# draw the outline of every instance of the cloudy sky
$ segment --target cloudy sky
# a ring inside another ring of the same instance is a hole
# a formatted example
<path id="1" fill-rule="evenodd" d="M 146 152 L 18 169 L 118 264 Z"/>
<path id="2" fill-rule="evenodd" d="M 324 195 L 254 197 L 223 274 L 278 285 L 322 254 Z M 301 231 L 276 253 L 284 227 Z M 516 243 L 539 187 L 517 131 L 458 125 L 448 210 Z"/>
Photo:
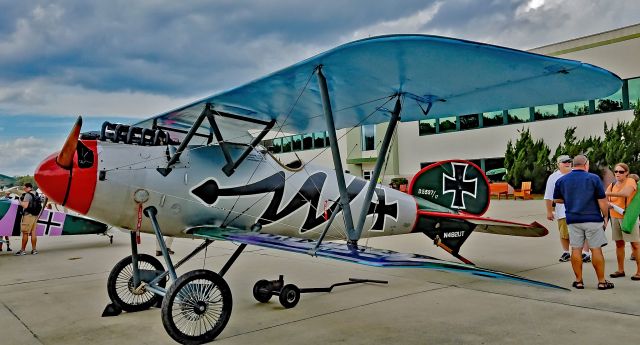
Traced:
<path id="1" fill-rule="evenodd" d="M 270 0 L 167 1 L 159 0 L 131 1 L 118 0 L 104 1 L 63 0 L 57 1 L 0 0 L 0 174 L 13 175 L 32 174 L 37 163 L 60 146 L 76 117 L 83 114 L 86 130 L 98 129 L 103 120 L 129 123 L 166 111 L 194 100 L 244 83 L 351 40 L 389 33 L 420 33 L 448 36 L 523 49 L 527 49 L 630 25 L 640 22 L 640 7 L 635 0 L 431 0 L 355 1 L 333 0 L 316 1 Z"/>

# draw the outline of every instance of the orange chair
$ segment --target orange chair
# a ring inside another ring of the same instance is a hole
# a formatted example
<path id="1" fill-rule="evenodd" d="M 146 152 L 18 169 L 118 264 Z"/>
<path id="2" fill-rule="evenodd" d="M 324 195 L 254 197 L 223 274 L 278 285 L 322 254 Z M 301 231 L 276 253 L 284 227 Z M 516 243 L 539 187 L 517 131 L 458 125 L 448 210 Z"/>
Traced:
<path id="1" fill-rule="evenodd" d="M 532 199 L 531 192 L 531 181 L 525 181 L 521 183 L 521 187 L 519 190 L 515 190 L 513 196 L 514 194 L 514 200 L 515 200 L 519 197 L 520 197 L 524 200 L 528 199 Z"/>
<path id="2" fill-rule="evenodd" d="M 509 186 L 507 182 L 497 182 L 495 183 L 491 183 L 490 186 L 490 195 L 497 196 L 499 200 L 504 195 L 506 199 L 508 199 L 509 191 Z"/>
<path id="3" fill-rule="evenodd" d="M 405 184 L 401 184 L 399 187 L 399 191 L 404 192 L 406 193 L 407 191 L 407 185 Z"/>

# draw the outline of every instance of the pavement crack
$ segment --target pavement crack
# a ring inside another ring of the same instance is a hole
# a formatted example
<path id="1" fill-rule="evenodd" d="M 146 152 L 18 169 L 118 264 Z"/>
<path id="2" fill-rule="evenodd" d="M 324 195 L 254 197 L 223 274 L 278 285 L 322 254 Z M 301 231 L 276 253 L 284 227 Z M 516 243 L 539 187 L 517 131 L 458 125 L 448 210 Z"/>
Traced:
<path id="1" fill-rule="evenodd" d="M 283 326 L 297 323 L 321 317 L 346 311 L 353 310 L 377 304 L 385 302 L 403 298 L 428 292 L 436 291 L 450 287 L 451 286 L 443 286 L 417 291 L 410 293 L 395 296 L 349 307 L 339 309 L 306 317 L 294 320 L 273 325 L 252 330 L 243 332 L 225 337 L 216 338 L 220 340 L 224 339 L 228 339 L 240 336 L 263 331 Z"/>
<path id="2" fill-rule="evenodd" d="M 563 302 L 530 297 L 523 296 L 506 293 L 491 291 L 484 290 L 461 285 L 450 285 L 447 287 L 456 287 L 462 289 L 490 294 L 494 295 L 505 296 L 525 300 L 565 306 L 580 308 L 581 309 L 597 311 L 620 315 L 640 317 L 640 313 L 632 313 L 628 312 L 605 309 L 570 303 Z M 468 283 L 470 284 L 474 282 Z"/>
<path id="3" fill-rule="evenodd" d="M 0 287 L 5 287 L 10 286 L 27 284 L 40 282 L 44 282 L 56 280 L 60 280 L 64 279 L 80 277 L 96 275 L 101 275 L 107 273 L 109 273 L 109 271 L 104 271 L 102 272 L 98 272 L 83 274 L 73 275 L 43 279 L 30 280 L 26 281 L 16 282 L 14 283 L 0 284 Z"/>
<path id="4" fill-rule="evenodd" d="M 39 343 L 44 345 L 44 344 L 41 340 L 36 333 L 34 333 L 24 321 L 8 306 L 3 302 L 2 301 L 2 305 L 26 328 Z"/>

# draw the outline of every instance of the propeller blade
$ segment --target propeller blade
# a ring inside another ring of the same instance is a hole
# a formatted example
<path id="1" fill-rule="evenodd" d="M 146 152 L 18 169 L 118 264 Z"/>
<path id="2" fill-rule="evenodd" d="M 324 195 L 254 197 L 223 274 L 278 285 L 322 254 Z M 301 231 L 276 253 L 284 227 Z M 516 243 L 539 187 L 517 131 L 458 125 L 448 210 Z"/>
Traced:
<path id="1" fill-rule="evenodd" d="M 76 151 L 80 133 L 82 124 L 82 118 L 80 115 L 77 120 L 67 138 L 61 150 L 56 159 L 57 164 L 64 169 L 70 170 L 73 166 L 73 158 Z"/>

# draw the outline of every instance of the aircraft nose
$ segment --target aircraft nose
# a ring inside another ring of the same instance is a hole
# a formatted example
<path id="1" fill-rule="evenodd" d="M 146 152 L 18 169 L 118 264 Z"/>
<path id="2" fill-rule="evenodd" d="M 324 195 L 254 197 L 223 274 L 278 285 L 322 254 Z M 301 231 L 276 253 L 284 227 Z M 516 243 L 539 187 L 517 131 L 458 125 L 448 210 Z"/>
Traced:
<path id="1" fill-rule="evenodd" d="M 41 191 L 55 202 L 85 215 L 91 206 L 97 181 L 97 142 L 94 140 L 82 141 L 78 139 L 82 120 L 79 118 L 60 152 L 50 155 L 37 167 L 34 177 Z"/>
<path id="2" fill-rule="evenodd" d="M 34 175 L 35 180 L 42 192 L 54 202 L 83 214 L 88 212 L 93 200 L 97 179 L 97 145 L 96 141 L 85 141 L 80 144 L 83 148 L 91 151 L 94 158 L 91 166 L 88 167 L 87 160 L 82 160 L 79 167 L 77 154 L 74 155 L 73 164 L 72 168 L 68 170 L 60 166 L 58 161 L 59 153 L 55 153 L 47 157 L 37 168 Z"/>
<path id="3" fill-rule="evenodd" d="M 56 159 L 59 153 L 54 153 L 46 158 L 37 168 L 35 172 L 34 177 L 39 187 L 46 196 L 53 201 L 61 205 L 65 199 L 65 197 L 68 186 L 70 172 L 58 166 Z"/>

